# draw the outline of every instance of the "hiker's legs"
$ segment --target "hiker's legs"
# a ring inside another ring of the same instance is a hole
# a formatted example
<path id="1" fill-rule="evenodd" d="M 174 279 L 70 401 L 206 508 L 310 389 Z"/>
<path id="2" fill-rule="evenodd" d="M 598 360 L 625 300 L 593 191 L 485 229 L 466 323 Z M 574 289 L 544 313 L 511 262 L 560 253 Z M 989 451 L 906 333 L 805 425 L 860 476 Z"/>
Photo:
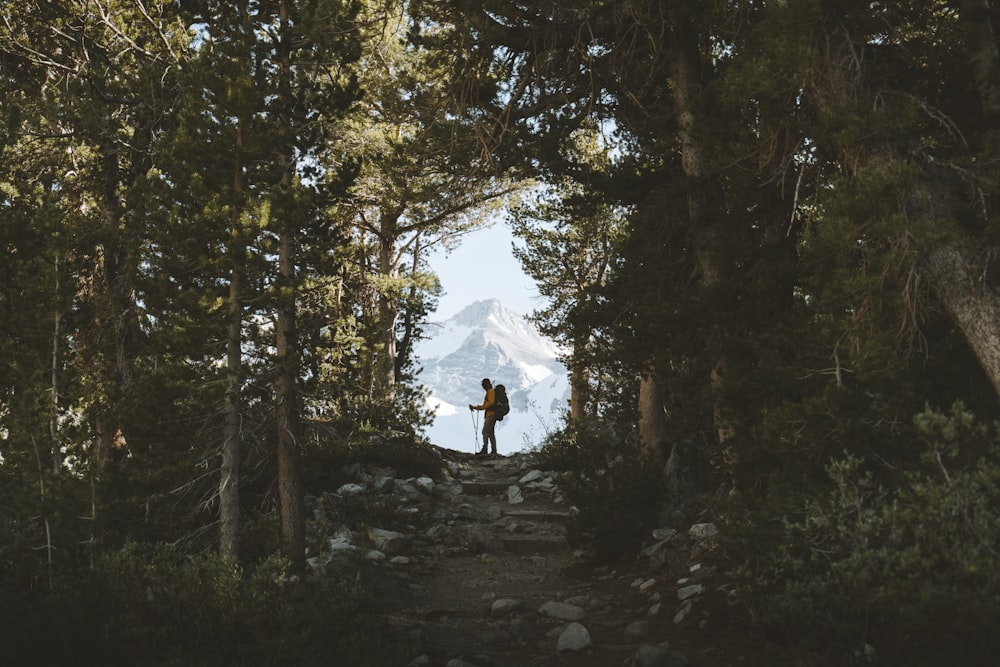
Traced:
<path id="1" fill-rule="evenodd" d="M 478 454 L 484 455 L 488 453 L 488 444 L 489 440 L 488 429 L 490 418 L 488 415 L 484 419 L 483 427 L 481 432 L 482 434 L 483 445 L 481 449 Z"/>
<path id="2" fill-rule="evenodd" d="M 497 448 L 495 432 L 495 426 L 497 419 L 495 413 L 489 413 L 485 416 L 483 431 L 483 452 L 486 452 L 488 443 L 490 445 L 492 454 L 497 454 Z"/>

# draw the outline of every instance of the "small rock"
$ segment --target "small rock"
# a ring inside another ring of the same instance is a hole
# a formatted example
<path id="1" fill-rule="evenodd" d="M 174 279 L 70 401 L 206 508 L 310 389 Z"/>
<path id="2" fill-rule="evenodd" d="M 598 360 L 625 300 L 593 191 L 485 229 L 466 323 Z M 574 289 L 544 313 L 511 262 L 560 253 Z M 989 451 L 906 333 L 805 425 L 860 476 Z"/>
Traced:
<path id="1" fill-rule="evenodd" d="M 573 622 L 568 624 L 559 637 L 557 643 L 557 651 L 561 653 L 568 652 L 578 652 L 590 648 L 593 644 L 589 631 L 579 623 Z"/>
<path id="2" fill-rule="evenodd" d="M 419 497 L 420 493 L 416 487 L 408 481 L 400 479 L 395 479 L 394 484 L 396 492 L 409 498 Z"/>
<path id="3" fill-rule="evenodd" d="M 363 484 L 357 483 L 347 483 L 337 489 L 336 493 L 341 496 L 354 496 L 363 494 L 367 491 L 367 487 Z"/>
<path id="4" fill-rule="evenodd" d="M 421 492 L 428 495 L 432 494 L 434 487 L 434 482 L 430 477 L 422 476 L 412 480 L 412 484 Z"/>
<path id="5" fill-rule="evenodd" d="M 368 550 L 365 555 L 366 560 L 377 562 L 382 561 L 386 559 L 386 554 L 378 550 Z"/>
<path id="6" fill-rule="evenodd" d="M 450 531 L 446 525 L 438 524 L 426 530 L 424 534 L 429 538 L 433 540 L 440 540 L 446 537 Z"/>
<path id="7" fill-rule="evenodd" d="M 693 606 L 690 601 L 686 601 L 681 607 L 675 615 L 673 620 L 674 624 L 678 625 L 684 622 L 688 617 L 693 609 Z"/>
<path id="8" fill-rule="evenodd" d="M 562 620 L 569 621 L 577 621 L 581 620 L 585 617 L 586 613 L 584 609 L 575 605 L 568 604 L 562 602 L 550 601 L 543 604 L 538 610 L 541 614 Z"/>
<path id="9" fill-rule="evenodd" d="M 376 549 L 389 553 L 393 553 L 397 552 L 404 547 L 408 540 L 407 536 L 402 533 L 395 531 L 373 527 L 369 529 L 369 537 Z"/>
<path id="10" fill-rule="evenodd" d="M 353 551 L 358 548 L 350 542 L 350 538 L 345 536 L 331 538 L 329 541 L 329 547 L 331 552 L 333 553 L 349 551 Z"/>
<path id="11" fill-rule="evenodd" d="M 651 578 L 639 584 L 639 588 L 640 592 L 644 592 L 654 586 L 657 582 L 656 578 Z"/>
<path id="12" fill-rule="evenodd" d="M 697 539 L 708 539 L 714 537 L 718 532 L 714 523 L 701 523 L 692 525 L 688 532 L 691 537 Z"/>
<path id="13" fill-rule="evenodd" d="M 508 486 L 506 497 L 509 504 L 519 504 L 524 502 L 524 498 L 521 489 L 515 485 Z"/>
<path id="14" fill-rule="evenodd" d="M 520 478 L 518 481 L 519 484 L 523 485 L 540 480 L 544 478 L 544 473 L 539 470 L 532 470 Z"/>
<path id="15" fill-rule="evenodd" d="M 520 600 L 509 598 L 500 598 L 493 601 L 490 607 L 490 615 L 495 618 L 502 617 L 519 610 L 523 609 L 523 604 Z"/>
<path id="16" fill-rule="evenodd" d="M 674 537 L 679 532 L 672 528 L 664 527 L 653 529 L 652 534 L 653 540 L 662 541 L 667 541 Z"/>
<path id="17" fill-rule="evenodd" d="M 656 555 L 666 548 L 669 543 L 669 540 L 662 540 L 646 547 L 640 552 L 640 556 L 645 557 L 651 557 Z"/>
<path id="18" fill-rule="evenodd" d="M 700 594 L 703 590 L 703 586 L 700 584 L 693 584 L 679 589 L 677 594 L 678 600 L 683 601 Z"/>

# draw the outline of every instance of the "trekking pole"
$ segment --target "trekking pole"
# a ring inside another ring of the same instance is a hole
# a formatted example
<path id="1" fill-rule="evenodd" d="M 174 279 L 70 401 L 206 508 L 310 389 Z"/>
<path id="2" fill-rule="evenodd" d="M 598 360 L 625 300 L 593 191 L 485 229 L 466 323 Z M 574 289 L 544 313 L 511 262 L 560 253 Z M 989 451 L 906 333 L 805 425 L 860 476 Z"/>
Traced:
<path id="1" fill-rule="evenodd" d="M 470 416 L 473 420 L 474 432 L 474 446 L 473 453 L 475 454 L 478 450 L 479 445 L 478 442 L 478 413 L 470 408 Z"/>

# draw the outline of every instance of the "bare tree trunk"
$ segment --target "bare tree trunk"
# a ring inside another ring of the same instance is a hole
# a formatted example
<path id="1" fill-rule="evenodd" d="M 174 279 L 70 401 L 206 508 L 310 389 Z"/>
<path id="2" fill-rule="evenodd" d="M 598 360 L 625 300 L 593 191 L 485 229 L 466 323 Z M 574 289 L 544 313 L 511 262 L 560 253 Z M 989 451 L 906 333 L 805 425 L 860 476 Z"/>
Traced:
<path id="1" fill-rule="evenodd" d="M 243 371 L 242 366 L 243 280 L 244 275 L 245 249 L 240 222 L 243 208 L 240 202 L 244 188 L 244 173 L 242 152 L 243 136 L 243 124 L 241 118 L 237 122 L 236 149 L 233 190 L 234 198 L 231 217 L 231 235 L 229 253 L 231 262 L 229 292 L 227 346 L 227 387 L 225 401 L 225 425 L 219 486 L 220 508 L 220 554 L 224 557 L 237 558 L 239 554 L 239 535 L 241 519 L 239 489 L 240 475 Z"/>

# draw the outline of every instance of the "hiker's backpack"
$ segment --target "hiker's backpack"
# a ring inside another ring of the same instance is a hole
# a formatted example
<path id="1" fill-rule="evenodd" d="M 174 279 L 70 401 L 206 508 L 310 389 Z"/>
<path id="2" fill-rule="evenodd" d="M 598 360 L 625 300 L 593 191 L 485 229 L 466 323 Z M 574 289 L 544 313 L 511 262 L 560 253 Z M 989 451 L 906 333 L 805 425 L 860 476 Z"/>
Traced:
<path id="1" fill-rule="evenodd" d="M 503 419 L 510 411 L 510 405 L 504 384 L 498 384 L 494 389 L 495 394 L 494 405 L 494 411 L 498 421 Z"/>

